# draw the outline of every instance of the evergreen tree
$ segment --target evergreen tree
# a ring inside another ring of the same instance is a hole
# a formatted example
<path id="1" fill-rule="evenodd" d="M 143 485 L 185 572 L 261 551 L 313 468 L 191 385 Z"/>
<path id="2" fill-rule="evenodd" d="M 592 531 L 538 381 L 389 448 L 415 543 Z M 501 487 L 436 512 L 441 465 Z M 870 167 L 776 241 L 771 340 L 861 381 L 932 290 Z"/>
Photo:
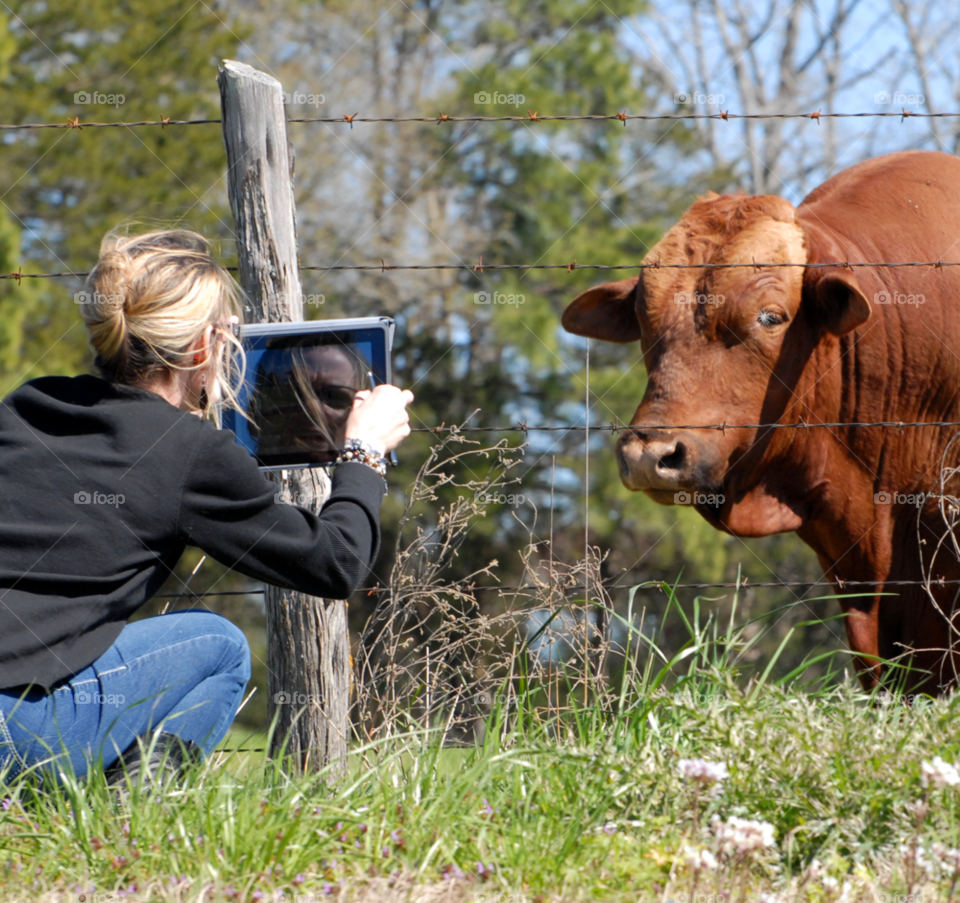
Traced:
<path id="1" fill-rule="evenodd" d="M 0 27 L 0 43 L 7 63 L 0 74 L 0 92 L 6 122 L 78 122 L 220 118 L 216 77 L 218 60 L 234 55 L 244 28 L 226 20 L 207 5 L 174 0 L 89 0 L 81 4 L 63 0 L 27 0 Z M 232 257 L 232 223 L 225 195 L 225 154 L 218 124 L 170 127 L 6 131 L 0 153 L 0 207 L 23 234 L 22 257 L 25 271 L 86 271 L 96 260 L 101 239 L 109 229 L 131 223 L 188 227 L 223 241 L 222 253 Z M 5 346 L 11 349 L 0 362 L 7 377 L 38 375 L 30 367 L 43 356 L 43 372 L 78 372 L 87 369 L 90 359 L 73 295 L 80 287 L 75 281 L 45 280 L 35 293 L 16 290 L 21 305 L 16 317 L 3 316 Z"/>

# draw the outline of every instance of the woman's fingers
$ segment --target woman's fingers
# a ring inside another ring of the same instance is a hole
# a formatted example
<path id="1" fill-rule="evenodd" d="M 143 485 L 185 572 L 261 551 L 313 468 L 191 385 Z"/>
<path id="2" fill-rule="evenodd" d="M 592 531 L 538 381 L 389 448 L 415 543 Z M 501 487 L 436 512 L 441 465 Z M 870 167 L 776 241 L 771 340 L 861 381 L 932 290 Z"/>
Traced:
<path id="1" fill-rule="evenodd" d="M 364 390 L 357 393 L 346 427 L 345 438 L 355 438 L 360 439 L 385 452 L 391 451 L 410 434 L 409 415 L 406 408 L 413 400 L 413 393 L 394 386 L 383 384 L 372 390 Z"/>

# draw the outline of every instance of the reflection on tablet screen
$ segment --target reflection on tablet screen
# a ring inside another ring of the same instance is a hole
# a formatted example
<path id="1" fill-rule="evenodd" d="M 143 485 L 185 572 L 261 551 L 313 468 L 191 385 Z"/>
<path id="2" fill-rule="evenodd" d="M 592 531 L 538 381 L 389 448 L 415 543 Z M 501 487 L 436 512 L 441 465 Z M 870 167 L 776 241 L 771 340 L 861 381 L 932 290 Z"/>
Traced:
<path id="1" fill-rule="evenodd" d="M 245 339 L 247 362 L 245 385 L 239 397 L 250 419 L 225 411 L 224 426 L 234 431 L 238 439 L 257 459 L 261 467 L 305 466 L 331 464 L 344 444 L 346 424 L 356 393 L 370 387 L 369 374 L 373 374 L 377 382 L 389 381 L 385 328 L 380 327 L 287 335 L 255 335 Z"/>
<path id="2" fill-rule="evenodd" d="M 254 422 L 251 432 L 257 442 L 257 456 L 265 466 L 292 463 L 328 463 L 334 460 L 345 439 L 345 427 L 356 393 L 366 387 L 366 374 L 371 366 L 353 346 L 329 345 L 276 351 L 264 356 L 257 367 L 249 412 Z"/>

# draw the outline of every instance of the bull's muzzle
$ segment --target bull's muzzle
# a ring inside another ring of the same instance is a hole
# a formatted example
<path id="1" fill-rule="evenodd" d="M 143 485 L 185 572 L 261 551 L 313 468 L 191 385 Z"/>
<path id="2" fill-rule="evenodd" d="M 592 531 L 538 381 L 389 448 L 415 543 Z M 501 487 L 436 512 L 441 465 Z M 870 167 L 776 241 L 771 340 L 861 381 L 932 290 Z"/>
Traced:
<path id="1" fill-rule="evenodd" d="M 634 491 L 645 491 L 656 500 L 665 503 L 672 503 L 674 493 L 680 490 L 696 489 L 711 482 L 712 469 L 709 464 L 713 457 L 694 434 L 673 434 L 666 430 L 631 427 L 617 442 L 617 455 L 621 478 L 625 486 Z"/>

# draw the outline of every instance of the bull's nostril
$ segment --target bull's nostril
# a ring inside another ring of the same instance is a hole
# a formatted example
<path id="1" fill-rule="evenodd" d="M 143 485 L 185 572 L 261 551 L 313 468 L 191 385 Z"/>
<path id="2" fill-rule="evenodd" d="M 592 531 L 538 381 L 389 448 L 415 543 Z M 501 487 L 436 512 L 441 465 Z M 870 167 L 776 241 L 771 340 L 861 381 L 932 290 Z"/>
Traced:
<path id="1" fill-rule="evenodd" d="M 681 470 L 684 465 L 686 457 L 686 449 L 682 442 L 677 442 L 673 452 L 660 458 L 657 465 L 658 469 L 677 471 Z"/>

